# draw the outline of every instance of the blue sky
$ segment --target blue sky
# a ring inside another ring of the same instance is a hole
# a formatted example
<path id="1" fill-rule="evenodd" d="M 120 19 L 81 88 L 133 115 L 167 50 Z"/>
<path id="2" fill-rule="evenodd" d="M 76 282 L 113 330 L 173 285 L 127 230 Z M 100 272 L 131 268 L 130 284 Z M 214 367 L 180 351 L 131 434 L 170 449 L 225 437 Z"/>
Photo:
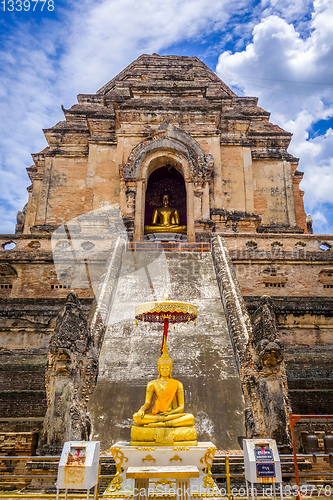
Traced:
<path id="1" fill-rule="evenodd" d="M 68 1 L 54 0 L 54 11 L 49 0 L 45 3 L 34 1 L 6 0 L 0 3 L 0 177 L 0 233 L 13 233 L 17 211 L 22 209 L 27 200 L 26 188 L 30 182 L 24 169 L 32 164 L 31 153 L 36 153 L 47 145 L 41 128 L 48 128 L 64 118 L 60 106 L 69 107 L 76 102 L 77 93 L 94 93 L 128 64 L 142 53 L 196 55 L 218 74 L 238 95 L 259 96 L 259 105 L 271 113 L 271 121 L 294 134 L 289 151 L 301 159 L 299 169 L 305 173 L 301 186 L 305 193 L 304 200 L 307 213 L 312 215 L 315 233 L 333 233 L 333 80 L 333 4 L 331 0 L 263 0 L 259 1 L 235 0 L 127 0 Z"/>

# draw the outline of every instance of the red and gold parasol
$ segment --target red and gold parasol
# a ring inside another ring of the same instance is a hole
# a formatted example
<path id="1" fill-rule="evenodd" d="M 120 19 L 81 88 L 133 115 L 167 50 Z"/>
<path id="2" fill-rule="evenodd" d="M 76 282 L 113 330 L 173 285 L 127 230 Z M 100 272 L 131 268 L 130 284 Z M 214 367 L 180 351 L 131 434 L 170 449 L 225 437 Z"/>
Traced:
<path id="1" fill-rule="evenodd" d="M 164 340 L 166 343 L 169 323 L 186 323 L 194 320 L 196 325 L 197 311 L 197 306 L 184 302 L 169 301 L 167 294 L 163 301 L 146 303 L 138 305 L 135 309 L 135 319 L 141 321 L 155 323 L 164 323 L 164 328 L 162 346 L 163 348 Z"/>

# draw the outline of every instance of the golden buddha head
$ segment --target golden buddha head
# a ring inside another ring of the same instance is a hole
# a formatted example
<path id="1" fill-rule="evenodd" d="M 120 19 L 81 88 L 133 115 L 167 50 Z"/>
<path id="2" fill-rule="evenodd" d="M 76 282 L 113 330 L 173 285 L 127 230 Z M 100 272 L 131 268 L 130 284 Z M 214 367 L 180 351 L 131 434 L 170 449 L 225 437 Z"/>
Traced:
<path id="1" fill-rule="evenodd" d="M 168 193 L 164 193 L 166 194 L 163 194 L 162 199 L 162 204 L 164 207 L 168 207 L 170 202 L 170 195 Z"/>
<path id="2" fill-rule="evenodd" d="M 173 361 L 168 354 L 168 350 L 164 339 L 161 358 L 157 359 L 157 364 L 159 375 L 159 377 L 163 376 L 164 377 L 169 376 L 171 377 Z"/>

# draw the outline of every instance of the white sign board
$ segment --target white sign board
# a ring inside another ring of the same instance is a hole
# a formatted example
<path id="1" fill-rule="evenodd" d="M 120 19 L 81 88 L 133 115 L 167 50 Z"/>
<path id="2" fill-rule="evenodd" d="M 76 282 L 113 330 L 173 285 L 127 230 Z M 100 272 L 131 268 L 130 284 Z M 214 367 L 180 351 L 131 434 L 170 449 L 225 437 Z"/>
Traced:
<path id="1" fill-rule="evenodd" d="M 79 489 L 88 490 L 95 486 L 98 482 L 99 465 L 100 443 L 99 441 L 69 441 L 64 444 L 59 464 L 58 470 L 57 489 Z"/>
<path id="2" fill-rule="evenodd" d="M 243 442 L 245 476 L 245 479 L 252 483 L 282 483 L 282 478 L 280 460 L 278 451 L 276 441 L 272 439 L 244 439 Z"/>

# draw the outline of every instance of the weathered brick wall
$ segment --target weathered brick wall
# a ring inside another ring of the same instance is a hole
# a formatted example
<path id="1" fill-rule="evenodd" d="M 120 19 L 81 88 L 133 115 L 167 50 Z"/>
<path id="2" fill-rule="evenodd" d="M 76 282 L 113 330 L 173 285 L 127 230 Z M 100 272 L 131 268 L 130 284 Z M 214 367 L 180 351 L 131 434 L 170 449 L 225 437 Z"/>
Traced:
<path id="1" fill-rule="evenodd" d="M 15 460 L 15 456 L 30 456 L 35 454 L 37 444 L 38 436 L 36 432 L 6 432 L 0 431 L 0 475 L 26 475 L 26 460 Z M 22 488 L 27 485 L 31 480 L 23 478 L 11 479 L 4 479 L 0 478 L 0 490 L 9 490 Z M 1 456 L 12 456 L 13 460 L 1 460 Z"/>
<path id="2" fill-rule="evenodd" d="M 332 414 L 333 410 L 333 376 L 331 368 L 333 361 L 333 345 L 332 341 L 333 331 L 332 315 L 333 305 L 333 299 L 329 298 L 281 297 L 276 296 L 272 298 L 275 310 L 279 335 L 285 346 L 285 359 L 291 407 L 294 413 L 303 414 Z M 259 297 L 244 297 L 250 312 L 254 311 L 259 302 Z"/>
<path id="3" fill-rule="evenodd" d="M 248 307 L 251 313 L 258 305 L 260 296 L 266 294 L 271 296 L 275 306 L 280 338 L 285 346 L 285 357 L 289 390 L 292 408 L 295 413 L 312 414 L 325 414 L 333 412 L 333 377 L 331 368 L 333 360 L 333 303 L 332 299 L 333 277 L 333 253 L 330 247 L 333 237 L 325 235 L 240 235 L 234 236 L 229 234 L 225 237 L 240 285 Z"/>
<path id="4" fill-rule="evenodd" d="M 276 160 L 258 160 L 253 162 L 253 179 L 254 187 L 253 191 L 254 199 L 254 209 L 256 214 L 262 214 L 262 223 L 265 225 L 273 224 L 274 225 L 289 225 L 288 213 L 285 188 L 285 178 L 283 166 L 283 162 Z"/>
<path id="5" fill-rule="evenodd" d="M 0 418 L 23 418 L 28 420 L 21 430 L 26 430 L 29 420 L 34 417 L 44 417 L 46 409 L 45 374 L 46 359 L 50 337 L 53 332 L 56 317 L 60 309 L 65 304 L 65 299 L 58 299 L 50 297 L 41 299 L 0 299 L 0 390 L 1 394 L 0 405 Z M 88 313 L 92 300 L 82 300 L 86 315 Z M 5 425 L 0 420 L 0 429 Z M 11 425 L 17 425 L 14 420 Z"/>
<path id="6" fill-rule="evenodd" d="M 0 455 L 15 456 L 30 456 L 35 453 L 37 444 L 37 437 L 35 432 L 0 432 Z M 1 472 L 3 472 L 3 464 L 5 463 L 4 460 L 1 464 Z"/>
<path id="7" fill-rule="evenodd" d="M 0 384 L 1 390 L 0 413 L 2 418 L 9 417 L 43 417 L 46 410 L 46 401 L 44 376 L 45 372 L 46 355 L 32 355 L 27 352 L 23 354 L 9 354 L 0 356 Z"/>
<path id="8" fill-rule="evenodd" d="M 330 247 L 333 243 L 333 237 L 325 235 L 263 235 L 239 235 L 225 234 L 225 239 L 236 270 L 237 276 L 244 296 L 254 296 L 266 294 L 276 296 L 328 297 L 332 296 L 333 280 L 333 252 Z"/>

